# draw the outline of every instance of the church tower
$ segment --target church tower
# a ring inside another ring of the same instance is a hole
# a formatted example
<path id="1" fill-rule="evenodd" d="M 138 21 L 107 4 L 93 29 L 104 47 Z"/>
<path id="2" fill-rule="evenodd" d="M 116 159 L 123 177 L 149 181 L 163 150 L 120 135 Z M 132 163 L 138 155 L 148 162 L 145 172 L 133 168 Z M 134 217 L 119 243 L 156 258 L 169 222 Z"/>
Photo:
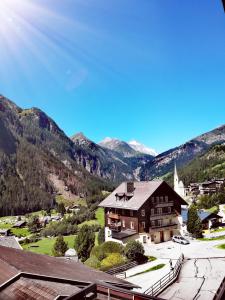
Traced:
<path id="1" fill-rule="evenodd" d="M 177 193 L 179 185 L 179 180 L 177 170 L 176 164 L 175 162 L 174 169 L 174 189 Z"/>
<path id="2" fill-rule="evenodd" d="M 176 163 L 175 162 L 174 171 L 174 191 L 182 197 L 185 197 L 185 190 L 184 185 L 182 181 L 179 181 L 179 179 L 177 171 Z"/>

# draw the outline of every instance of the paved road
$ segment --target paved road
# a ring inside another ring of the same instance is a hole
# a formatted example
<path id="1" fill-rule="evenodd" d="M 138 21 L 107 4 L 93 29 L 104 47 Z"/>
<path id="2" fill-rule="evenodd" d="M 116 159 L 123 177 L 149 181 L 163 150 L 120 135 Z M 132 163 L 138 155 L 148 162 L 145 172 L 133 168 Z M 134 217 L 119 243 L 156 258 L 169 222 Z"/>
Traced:
<path id="1" fill-rule="evenodd" d="M 225 250 L 218 249 L 214 246 L 225 243 L 225 240 L 213 241 L 205 241 L 191 240 L 190 245 L 181 245 L 171 241 L 155 245 L 145 246 L 145 254 L 155 256 L 159 259 L 153 262 L 136 267 L 126 272 L 128 276 L 147 269 L 152 266 L 161 263 L 166 263 L 165 267 L 159 270 L 143 274 L 128 278 L 126 279 L 129 281 L 140 286 L 142 292 L 144 291 L 169 272 L 169 259 L 171 258 L 174 265 L 182 252 L 184 254 L 185 260 L 183 267 L 177 282 L 173 284 L 160 295 L 163 299 L 186 300 L 211 300 L 225 275 Z"/>
<path id="2" fill-rule="evenodd" d="M 209 241 L 205 241 L 191 240 L 190 244 L 188 245 L 183 245 L 170 241 L 163 243 L 158 244 L 149 246 L 150 247 L 145 247 L 145 251 L 147 255 L 151 255 L 155 256 L 159 258 L 168 258 L 177 259 L 181 254 L 182 253 L 184 254 L 185 258 L 198 258 L 221 257 L 225 257 L 225 250 L 222 250 L 215 247 L 215 246 L 220 244 L 225 243 L 225 240 Z"/>
<path id="3" fill-rule="evenodd" d="M 225 275 L 225 259 L 217 258 L 210 258 L 208 259 L 190 259 L 185 261 L 180 274 L 178 280 L 168 288 L 162 293 L 161 292 L 160 297 L 164 299 L 179 300 L 196 300 L 194 299 L 203 300 L 212 300 L 223 279 Z"/>
<path id="4" fill-rule="evenodd" d="M 177 258 L 182 252 L 184 255 L 185 261 L 180 274 L 178 280 L 168 288 L 160 295 L 163 299 L 184 300 L 212 300 L 215 293 L 225 275 L 225 251 L 214 247 L 225 242 L 225 240 L 209 241 L 204 241 L 192 240 L 189 245 L 180 245 L 171 241 L 153 246 L 153 247 L 146 248 L 146 252 L 152 255 L 156 255 L 161 258 Z"/>

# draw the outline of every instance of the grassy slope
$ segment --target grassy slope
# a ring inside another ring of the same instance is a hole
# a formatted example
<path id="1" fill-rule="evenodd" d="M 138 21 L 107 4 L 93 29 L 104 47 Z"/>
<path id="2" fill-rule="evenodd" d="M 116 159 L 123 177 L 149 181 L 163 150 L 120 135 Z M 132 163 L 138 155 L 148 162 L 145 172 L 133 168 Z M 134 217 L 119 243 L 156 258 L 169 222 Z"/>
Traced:
<path id="1" fill-rule="evenodd" d="M 36 253 L 43 254 L 52 255 L 52 249 L 55 242 L 56 238 L 45 238 L 35 243 L 33 243 L 27 244 L 22 246 L 24 250 L 28 250 Z M 75 235 L 72 235 L 68 236 L 64 236 L 64 240 L 68 243 L 69 248 L 73 248 L 74 246 Z"/>

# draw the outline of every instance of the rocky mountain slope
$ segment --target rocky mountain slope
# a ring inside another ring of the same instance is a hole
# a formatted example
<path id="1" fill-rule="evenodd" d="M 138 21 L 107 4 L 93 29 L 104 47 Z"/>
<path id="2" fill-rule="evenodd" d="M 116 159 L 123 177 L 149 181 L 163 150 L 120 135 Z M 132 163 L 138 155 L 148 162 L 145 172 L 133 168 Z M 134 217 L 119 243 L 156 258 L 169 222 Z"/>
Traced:
<path id="1" fill-rule="evenodd" d="M 139 180 L 139 171 L 140 167 L 153 159 L 153 157 L 149 155 L 138 152 L 131 148 L 127 143 L 119 141 L 114 139 L 105 141 L 99 144 L 97 144 L 85 137 L 82 133 L 78 133 L 71 138 L 74 143 L 76 151 L 74 155 L 78 164 L 82 165 L 85 169 L 92 173 L 101 177 L 107 179 L 116 183 L 126 180 Z"/>
<path id="2" fill-rule="evenodd" d="M 0 95 L 0 215 L 17 214 L 25 213 L 41 209 L 48 209 L 54 205 L 54 195 L 56 188 L 49 175 L 53 174 L 63 181 L 70 191 L 75 195 L 79 195 L 79 193 L 92 193 L 93 190 L 106 188 L 109 185 L 104 181 L 92 175 L 83 168 L 78 165 L 75 158 L 76 150 L 73 143 L 56 124 L 55 122 L 39 109 L 35 108 L 23 110 L 7 99 Z"/>
<path id="3" fill-rule="evenodd" d="M 176 148 L 167 151 L 161 154 L 156 157 L 149 163 L 143 166 L 140 171 L 140 176 L 141 180 L 148 180 L 153 178 L 162 176 L 172 171 L 174 167 L 175 161 L 178 167 L 182 167 L 186 165 L 195 158 L 199 155 L 205 154 L 207 150 L 214 145 L 221 144 L 225 142 L 225 124 L 207 133 L 201 135 Z"/>

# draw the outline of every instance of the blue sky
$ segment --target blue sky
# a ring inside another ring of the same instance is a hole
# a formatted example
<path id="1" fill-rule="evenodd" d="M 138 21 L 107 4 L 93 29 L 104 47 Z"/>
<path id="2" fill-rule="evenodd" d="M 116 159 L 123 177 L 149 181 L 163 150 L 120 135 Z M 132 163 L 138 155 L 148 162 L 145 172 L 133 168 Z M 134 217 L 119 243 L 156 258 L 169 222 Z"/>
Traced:
<path id="1" fill-rule="evenodd" d="M 35 106 L 42 109 L 57 122 L 68 136 L 81 131 L 91 139 L 97 142 L 107 136 L 119 138 L 126 141 L 135 139 L 160 152 L 176 146 L 201 133 L 205 132 L 225 123 L 225 15 L 220 1 L 202 0 L 74 0 L 0 0 L 0 92 L 24 108 Z"/>

